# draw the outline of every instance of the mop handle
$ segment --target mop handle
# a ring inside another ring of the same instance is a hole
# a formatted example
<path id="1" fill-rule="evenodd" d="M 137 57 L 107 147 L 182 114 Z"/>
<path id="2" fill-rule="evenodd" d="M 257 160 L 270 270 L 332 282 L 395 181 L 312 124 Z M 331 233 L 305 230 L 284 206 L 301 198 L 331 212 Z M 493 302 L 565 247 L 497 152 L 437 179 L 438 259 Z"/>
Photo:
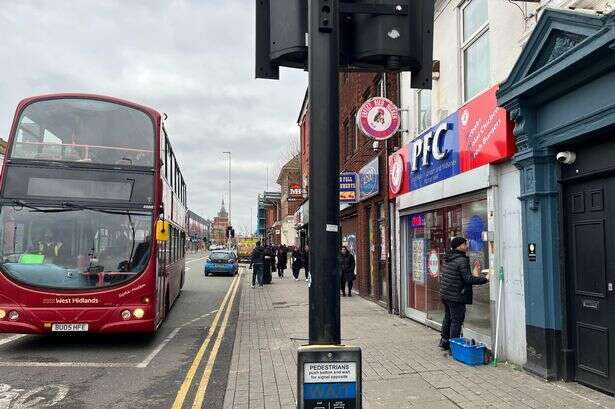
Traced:
<path id="1" fill-rule="evenodd" d="M 492 365 L 497 366 L 498 349 L 499 341 L 500 314 L 501 308 L 501 304 L 503 284 L 503 280 L 504 274 L 503 267 L 500 267 L 498 277 L 499 284 L 498 297 L 498 302 L 496 316 L 496 325 L 495 342 L 494 355 Z"/>

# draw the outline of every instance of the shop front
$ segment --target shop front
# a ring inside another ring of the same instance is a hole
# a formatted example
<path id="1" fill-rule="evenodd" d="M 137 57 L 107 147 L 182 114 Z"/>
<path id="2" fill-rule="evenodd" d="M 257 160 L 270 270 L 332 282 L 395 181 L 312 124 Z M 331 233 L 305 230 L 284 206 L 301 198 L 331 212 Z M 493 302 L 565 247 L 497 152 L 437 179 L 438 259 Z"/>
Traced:
<path id="1" fill-rule="evenodd" d="M 462 107 L 456 112 L 416 138 L 394 155 L 403 158 L 405 167 L 401 173 L 392 166 L 390 186 L 401 186 L 395 200 L 399 219 L 401 298 L 402 310 L 405 316 L 439 329 L 445 312 L 440 297 L 440 275 L 452 238 L 462 236 L 468 240 L 471 266 L 478 265 L 483 274 L 490 274 L 492 284 L 474 287 L 474 303 L 468 306 L 463 335 L 491 346 L 494 330 L 494 310 L 498 285 L 496 272 L 501 265 L 514 270 L 514 254 L 517 253 L 517 268 L 520 263 L 520 240 L 499 233 L 506 217 L 513 217 L 507 230 L 520 236 L 519 211 L 515 222 L 514 206 L 517 202 L 518 182 L 509 175 L 517 173 L 509 161 L 515 150 L 511 124 L 507 118 L 506 111 L 497 107 L 495 96 L 497 87 L 493 87 Z M 510 318 L 523 313 L 513 310 L 509 311 Z M 514 203 L 506 212 L 501 208 L 510 202 Z M 511 277 L 517 282 L 521 281 L 511 270 Z M 509 334 L 515 332 L 515 328 L 509 328 Z M 521 355 L 513 360 L 522 360 Z"/>
<path id="2" fill-rule="evenodd" d="M 515 123 L 515 138 L 518 151 L 513 160 L 520 174 L 524 258 L 523 265 L 526 288 L 526 321 L 527 355 L 526 369 L 548 379 L 574 380 L 609 393 L 615 393 L 615 256 L 615 13 L 603 16 L 569 11 L 547 10 L 543 14 L 507 80 L 499 86 L 498 103 L 507 109 Z"/>

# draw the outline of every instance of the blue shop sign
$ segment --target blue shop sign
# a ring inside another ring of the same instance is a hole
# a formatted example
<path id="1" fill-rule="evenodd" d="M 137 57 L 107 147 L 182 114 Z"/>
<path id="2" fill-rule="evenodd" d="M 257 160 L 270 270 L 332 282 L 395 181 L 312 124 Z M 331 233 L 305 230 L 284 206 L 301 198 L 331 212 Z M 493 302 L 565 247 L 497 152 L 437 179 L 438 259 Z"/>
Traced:
<path id="1" fill-rule="evenodd" d="M 379 161 L 377 156 L 376 158 L 363 167 L 359 172 L 359 201 L 361 201 L 374 196 L 379 193 Z"/>
<path id="2" fill-rule="evenodd" d="M 454 113 L 435 126 L 431 128 L 412 142 L 409 147 L 409 168 L 410 191 L 416 190 L 428 185 L 447 179 L 460 173 L 460 159 L 458 118 L 458 114 Z"/>
<path id="3" fill-rule="evenodd" d="M 341 172 L 339 180 L 339 197 L 340 203 L 357 203 L 357 174 L 352 172 Z"/>

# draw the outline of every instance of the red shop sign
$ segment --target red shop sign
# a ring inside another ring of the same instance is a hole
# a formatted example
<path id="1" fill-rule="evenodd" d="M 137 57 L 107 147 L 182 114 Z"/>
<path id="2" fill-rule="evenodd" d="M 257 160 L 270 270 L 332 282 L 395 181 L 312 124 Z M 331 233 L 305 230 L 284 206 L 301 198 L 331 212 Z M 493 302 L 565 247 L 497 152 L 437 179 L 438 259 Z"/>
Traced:
<path id="1" fill-rule="evenodd" d="M 515 141 L 512 133 L 513 125 L 507 114 L 506 110 L 497 106 L 496 93 L 498 86 L 496 85 L 483 93 L 463 106 L 458 110 L 459 118 L 460 172 L 464 172 L 486 164 L 499 162 L 512 156 L 515 152 Z"/>
<path id="2" fill-rule="evenodd" d="M 400 125 L 400 118 L 398 108 L 389 99 L 381 97 L 376 97 L 370 99 L 363 104 L 360 109 L 357 118 L 357 124 L 364 134 L 377 140 L 384 140 L 389 138 L 395 134 L 399 129 Z"/>

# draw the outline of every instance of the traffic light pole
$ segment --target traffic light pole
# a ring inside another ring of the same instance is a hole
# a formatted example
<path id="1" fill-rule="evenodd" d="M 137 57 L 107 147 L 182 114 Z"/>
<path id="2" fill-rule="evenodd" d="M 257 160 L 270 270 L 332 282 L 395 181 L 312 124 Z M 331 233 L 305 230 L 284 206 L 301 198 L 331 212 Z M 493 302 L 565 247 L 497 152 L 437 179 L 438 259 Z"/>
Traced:
<path id="1" fill-rule="evenodd" d="M 339 141 L 338 137 L 339 125 L 339 105 L 337 69 L 338 65 L 339 7 L 339 0 L 309 0 L 309 50 L 308 59 L 309 81 L 310 160 L 309 191 L 309 259 L 311 275 L 311 284 L 309 292 L 309 345 L 339 345 L 341 340 L 340 320 L 339 240 Z"/>

